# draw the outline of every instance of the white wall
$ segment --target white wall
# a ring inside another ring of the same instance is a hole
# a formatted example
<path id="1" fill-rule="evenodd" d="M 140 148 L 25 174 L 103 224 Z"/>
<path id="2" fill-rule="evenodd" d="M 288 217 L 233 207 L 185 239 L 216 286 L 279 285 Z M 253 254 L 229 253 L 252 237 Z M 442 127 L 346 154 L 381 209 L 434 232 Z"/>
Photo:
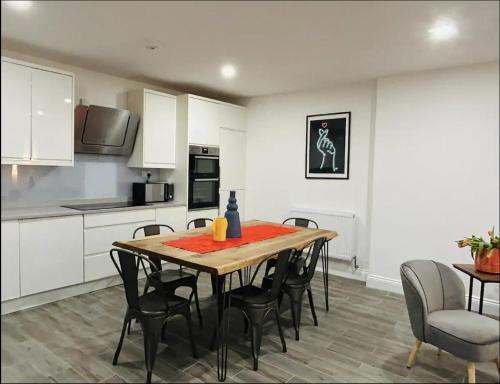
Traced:
<path id="1" fill-rule="evenodd" d="M 75 154 L 74 167 L 18 166 L 18 174 L 17 181 L 11 178 L 11 165 L 1 165 L 1 178 L 2 204 L 15 206 L 19 204 L 26 205 L 36 205 L 42 202 L 46 202 L 87 198 L 116 198 L 125 199 L 131 197 L 131 182 L 143 180 L 140 169 L 127 167 L 128 158 L 121 156 L 87 155 Z M 174 94 L 179 92 L 163 89 L 155 85 L 141 83 L 130 80 L 51 61 L 3 49 L 1 55 L 66 70 L 75 73 L 75 101 L 77 105 L 82 98 L 85 104 L 94 104 L 110 107 L 127 108 L 127 91 L 144 87 Z M 155 170 L 152 177 L 159 177 L 159 171 Z"/>
<path id="2" fill-rule="evenodd" d="M 375 82 L 366 82 L 338 88 L 252 98 L 247 104 L 247 168 L 246 219 L 265 219 L 279 222 L 288 217 L 293 206 L 349 211 L 356 213 L 359 219 L 359 228 L 358 263 L 364 267 L 368 265 L 368 242 L 369 232 L 367 227 L 370 154 L 370 137 L 373 105 L 375 92 Z M 351 132 L 351 147 L 350 176 L 349 180 L 317 180 L 305 179 L 305 155 L 306 115 L 337 112 L 352 111 Z"/>
<path id="3" fill-rule="evenodd" d="M 486 232 L 494 225 L 499 229 L 499 85 L 498 63 L 419 73 L 382 79 L 378 80 L 374 156 L 372 230 L 371 237 L 369 286 L 398 289 L 400 284 L 399 267 L 402 262 L 413 259 L 433 259 L 447 264 L 472 262 L 468 250 L 458 249 L 454 241 L 473 234 L 487 236 Z M 486 289 L 485 297 L 499 300 L 498 285 L 490 284 Z M 469 281 L 460 272 L 467 286 Z"/>

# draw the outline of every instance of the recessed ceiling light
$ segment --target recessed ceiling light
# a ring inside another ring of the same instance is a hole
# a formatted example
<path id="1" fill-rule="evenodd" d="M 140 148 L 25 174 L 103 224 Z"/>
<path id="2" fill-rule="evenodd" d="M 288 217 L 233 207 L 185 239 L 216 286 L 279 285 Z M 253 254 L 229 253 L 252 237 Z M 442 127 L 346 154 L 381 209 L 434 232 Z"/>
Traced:
<path id="1" fill-rule="evenodd" d="M 33 2 L 31 1 L 3 1 L 1 2 L 11 7 L 18 10 L 26 10 L 30 8 L 32 6 Z"/>
<path id="2" fill-rule="evenodd" d="M 458 34 L 458 30 L 454 22 L 450 20 L 438 20 L 428 31 L 430 36 L 432 40 L 437 41 L 444 41 L 450 39 Z"/>
<path id="3" fill-rule="evenodd" d="M 146 49 L 152 51 L 159 49 L 159 45 L 153 44 L 149 45 L 148 46 L 147 44 Z"/>
<path id="4" fill-rule="evenodd" d="M 222 76 L 228 79 L 233 78 L 236 74 L 236 70 L 234 66 L 229 64 L 228 65 L 224 65 L 221 69 L 221 72 Z"/>

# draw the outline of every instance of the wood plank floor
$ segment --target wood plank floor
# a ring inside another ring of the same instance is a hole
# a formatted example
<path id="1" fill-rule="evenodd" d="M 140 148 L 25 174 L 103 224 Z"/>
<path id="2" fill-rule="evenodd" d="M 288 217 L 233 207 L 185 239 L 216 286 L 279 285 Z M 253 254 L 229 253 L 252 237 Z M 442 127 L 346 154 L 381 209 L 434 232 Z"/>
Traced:
<path id="1" fill-rule="evenodd" d="M 435 347 L 423 345 L 413 368 L 409 370 L 404 366 L 413 340 L 403 297 L 396 294 L 366 288 L 362 282 L 331 276 L 330 286 L 331 304 L 329 313 L 325 309 L 321 276 L 318 272 L 313 281 L 313 288 L 319 327 L 313 325 L 307 299 L 304 300 L 300 341 L 295 341 L 288 303 L 284 299 L 282 309 L 288 352 L 282 353 L 278 334 L 274 321 L 269 321 L 264 331 L 258 372 L 253 371 L 249 341 L 243 334 L 243 323 L 241 315 L 235 311 L 231 313 L 227 382 L 431 382 L 467 382 L 465 362 L 445 352 L 439 357 Z M 111 362 L 119 338 L 125 307 L 123 287 L 118 286 L 3 316 L 1 320 L 1 382 L 143 382 L 145 378 L 142 334 L 138 325 L 134 324 L 131 336 L 126 336 L 118 365 L 114 367 Z M 207 274 L 201 274 L 199 284 L 205 326 L 201 329 L 193 316 L 199 359 L 192 358 L 185 322 L 182 317 L 173 318 L 168 324 L 167 343 L 160 346 L 153 375 L 153 382 L 216 382 L 216 354 L 207 349 L 214 321 L 214 301 L 210 296 L 209 279 Z M 500 380 L 495 363 L 482 363 L 477 365 L 477 381 L 496 383 Z"/>

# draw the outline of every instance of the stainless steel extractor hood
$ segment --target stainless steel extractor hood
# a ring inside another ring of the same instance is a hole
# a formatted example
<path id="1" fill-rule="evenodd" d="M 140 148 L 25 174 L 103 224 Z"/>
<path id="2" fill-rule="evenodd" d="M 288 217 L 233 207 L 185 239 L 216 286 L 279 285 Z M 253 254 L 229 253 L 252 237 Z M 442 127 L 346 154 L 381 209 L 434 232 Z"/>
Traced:
<path id="1" fill-rule="evenodd" d="M 139 121 L 139 116 L 126 110 L 93 105 L 78 105 L 75 109 L 75 153 L 86 153 L 129 156 L 132 152 L 137 132 Z"/>

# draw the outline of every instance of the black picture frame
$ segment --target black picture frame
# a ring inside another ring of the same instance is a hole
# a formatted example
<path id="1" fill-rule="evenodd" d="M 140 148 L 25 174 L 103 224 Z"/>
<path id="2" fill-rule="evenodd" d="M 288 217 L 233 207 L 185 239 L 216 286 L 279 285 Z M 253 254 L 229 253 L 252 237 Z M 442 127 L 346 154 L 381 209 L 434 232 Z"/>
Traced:
<path id="1" fill-rule="evenodd" d="M 306 116 L 306 137 L 305 160 L 305 179 L 313 179 L 348 180 L 350 168 L 351 115 L 350 111 L 342 112 L 318 114 Z"/>

